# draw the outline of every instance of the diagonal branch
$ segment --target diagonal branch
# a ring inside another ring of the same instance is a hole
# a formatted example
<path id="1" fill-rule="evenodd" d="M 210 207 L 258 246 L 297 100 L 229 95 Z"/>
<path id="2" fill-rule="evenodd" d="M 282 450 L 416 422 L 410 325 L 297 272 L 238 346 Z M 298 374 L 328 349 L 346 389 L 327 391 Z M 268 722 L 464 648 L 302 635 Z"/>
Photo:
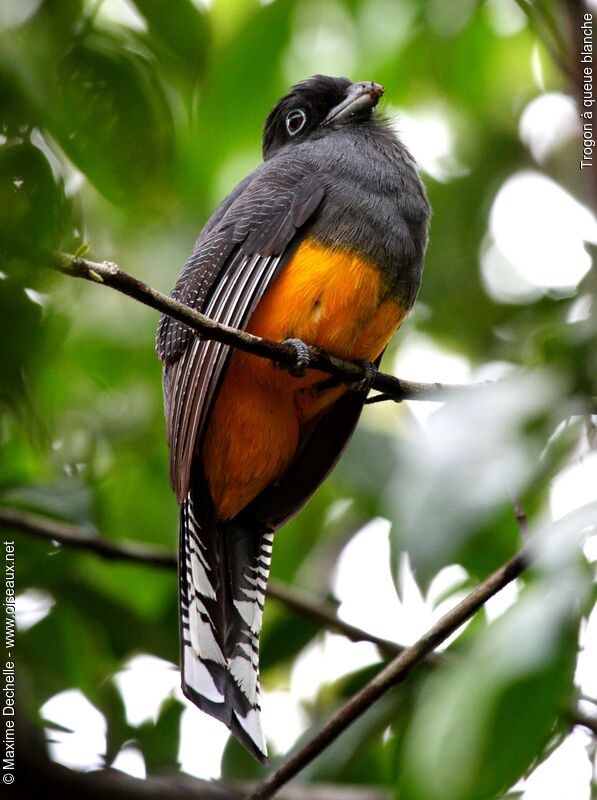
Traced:
<path id="1" fill-rule="evenodd" d="M 204 338 L 220 342 L 252 354 L 269 359 L 288 367 L 296 366 L 296 351 L 290 346 L 271 341 L 222 324 L 158 291 L 109 262 L 97 262 L 68 254 L 55 254 L 52 267 L 67 275 L 102 284 L 118 291 L 185 324 Z M 398 402 L 407 399 L 442 401 L 450 396 L 486 385 L 492 385 L 491 381 L 469 386 L 406 381 L 381 372 L 376 375 L 370 387 L 385 394 L 384 399 L 392 399 Z M 357 382 L 367 377 L 363 366 L 334 356 L 317 347 L 309 346 L 310 367 L 338 377 L 349 383 Z"/>
<path id="2" fill-rule="evenodd" d="M 85 528 L 9 507 L 0 507 L 0 530 L 15 531 L 91 552 L 105 559 L 125 561 L 176 570 L 176 556 L 163 549 L 129 541 L 112 541 L 95 535 Z M 338 632 L 353 641 L 369 641 L 376 645 L 383 654 L 390 657 L 402 652 L 404 648 L 399 644 L 374 635 L 340 619 L 331 605 L 322 598 L 270 578 L 267 594 L 296 614 L 310 619 L 324 627 Z"/>
<path id="3" fill-rule="evenodd" d="M 268 594 L 300 612 L 312 617 L 314 609 L 319 621 L 353 638 L 368 640 L 399 653 L 378 675 L 348 701 L 312 739 L 262 782 L 248 798 L 256 800 L 270 797 L 323 751 L 355 720 L 392 687 L 405 680 L 412 669 L 426 660 L 436 647 L 472 616 L 485 602 L 524 571 L 528 557 L 527 548 L 523 548 L 517 555 L 480 585 L 460 603 L 443 617 L 417 642 L 409 648 L 401 648 L 394 643 L 380 640 L 353 626 L 348 626 L 316 601 L 307 602 L 292 589 L 274 583 Z M 163 551 L 134 543 L 116 543 L 90 536 L 84 529 L 10 508 L 0 508 L 0 529 L 15 530 L 90 551 L 105 558 L 118 559 L 175 569 L 175 557 Z"/>
<path id="4" fill-rule="evenodd" d="M 433 664 L 445 658 L 434 653 L 435 648 L 480 608 L 487 600 L 524 571 L 528 557 L 526 546 L 510 561 L 471 593 L 462 602 L 446 615 L 423 637 L 409 648 L 375 636 L 338 618 L 332 608 L 321 599 L 273 580 L 268 588 L 268 595 L 298 614 L 305 616 L 329 629 L 335 630 L 354 641 L 371 641 L 385 654 L 396 658 L 343 707 L 317 735 L 259 786 L 249 800 L 270 797 L 332 742 L 361 714 L 390 688 L 406 679 L 411 670 L 423 662 Z M 143 565 L 172 569 L 176 569 L 176 557 L 161 549 L 131 542 L 114 542 L 94 536 L 83 528 L 12 508 L 0 507 L 0 530 L 16 531 L 91 552 L 106 559 L 127 561 Z M 577 709 L 570 712 L 571 724 L 584 726 L 597 734 L 595 716 Z"/>
<path id="5" fill-rule="evenodd" d="M 367 684 L 343 705 L 319 732 L 277 769 L 272 772 L 245 800 L 264 800 L 273 796 L 276 792 L 310 763 L 335 740 L 360 716 L 391 688 L 404 681 L 413 669 L 417 666 L 439 645 L 472 616 L 490 598 L 521 574 L 526 568 L 529 558 L 528 548 L 523 548 L 513 558 L 477 587 L 462 601 L 445 615 L 434 625 L 413 645 L 407 648 L 383 669 Z"/>

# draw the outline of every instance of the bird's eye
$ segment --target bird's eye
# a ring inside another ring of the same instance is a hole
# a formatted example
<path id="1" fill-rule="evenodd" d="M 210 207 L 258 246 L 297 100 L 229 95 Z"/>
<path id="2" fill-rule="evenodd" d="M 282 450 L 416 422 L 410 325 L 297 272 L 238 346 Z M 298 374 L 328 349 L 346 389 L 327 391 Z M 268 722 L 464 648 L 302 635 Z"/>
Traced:
<path id="1" fill-rule="evenodd" d="M 290 136 L 293 136 L 300 132 L 306 123 L 307 119 L 306 113 L 301 109 L 290 111 L 286 117 L 286 127 Z"/>

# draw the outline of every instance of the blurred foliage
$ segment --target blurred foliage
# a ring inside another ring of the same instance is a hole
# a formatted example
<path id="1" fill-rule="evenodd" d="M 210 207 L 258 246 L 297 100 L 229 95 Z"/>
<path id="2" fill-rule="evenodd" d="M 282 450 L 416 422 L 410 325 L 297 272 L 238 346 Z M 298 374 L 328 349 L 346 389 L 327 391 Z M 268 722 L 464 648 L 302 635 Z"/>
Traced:
<path id="1" fill-rule="evenodd" d="M 442 566 L 458 563 L 467 576 L 452 592 L 474 585 L 516 551 L 521 539 L 512 508 L 512 493 L 520 498 L 532 528 L 548 539 L 550 485 L 563 469 L 596 441 L 587 413 L 596 389 L 595 323 L 574 311 L 595 289 L 592 275 L 565 289 L 546 286 L 530 301 L 497 298 L 480 270 L 492 204 L 505 180 L 524 169 L 544 173 L 583 203 L 590 203 L 591 185 L 577 167 L 581 143 L 572 135 L 538 164 L 519 135 L 519 120 L 527 104 L 549 92 L 571 92 L 537 34 L 562 51 L 565 7 L 543 0 L 522 11 L 514 0 L 448 3 L 437 0 L 214 0 L 205 4 L 188 0 L 3 0 L 0 15 L 0 334 L 4 346 L 0 367 L 0 502 L 87 526 L 92 534 L 175 547 L 177 508 L 168 483 L 159 365 L 152 349 L 156 313 L 113 292 L 61 277 L 44 268 L 45 253 L 92 243 L 90 258 L 111 259 L 161 290 L 169 291 L 205 219 L 228 190 L 260 161 L 260 129 L 268 111 L 291 83 L 319 71 L 384 83 L 386 111 L 422 120 L 421 152 L 435 153 L 442 131 L 424 121 L 434 114 L 448 124 L 451 147 L 422 173 L 435 211 L 423 285 L 417 306 L 383 362 L 391 371 L 394 349 L 424 338 L 438 349 L 465 358 L 477 375 L 518 373 L 493 392 L 480 392 L 446 405 L 423 428 L 409 407 L 371 406 L 337 472 L 277 540 L 272 575 L 333 598 L 335 561 L 347 541 L 375 516 L 392 520 L 391 561 L 399 593 L 401 555 L 407 549 L 422 593 L 426 594 Z M 460 656 L 430 676 L 425 669 L 378 703 L 303 775 L 305 780 L 368 783 L 395 787 L 399 799 L 468 800 L 496 797 L 546 757 L 566 733 L 579 626 L 587 611 L 590 574 L 579 565 L 578 519 L 569 531 L 574 548 L 561 547 L 557 568 L 540 567 L 520 582 L 518 603 L 494 623 L 479 614 L 453 646 Z M 175 769 L 182 704 L 170 697 L 154 721 L 132 727 L 112 678 L 137 653 L 150 653 L 177 664 L 176 576 L 148 568 L 100 561 L 88 554 L 18 537 L 19 591 L 42 589 L 56 601 L 48 616 L 19 634 L 18 653 L 30 714 L 63 689 L 78 687 L 107 720 L 107 765 L 129 741 L 139 745 L 149 770 Z M 286 686 L 296 657 L 320 635 L 316 626 L 269 602 L 261 641 L 264 689 Z M 315 702 L 305 705 L 308 735 L 378 669 L 369 666 L 319 689 Z M 221 767 L 227 777 L 259 777 L 264 772 L 230 740 Z"/>

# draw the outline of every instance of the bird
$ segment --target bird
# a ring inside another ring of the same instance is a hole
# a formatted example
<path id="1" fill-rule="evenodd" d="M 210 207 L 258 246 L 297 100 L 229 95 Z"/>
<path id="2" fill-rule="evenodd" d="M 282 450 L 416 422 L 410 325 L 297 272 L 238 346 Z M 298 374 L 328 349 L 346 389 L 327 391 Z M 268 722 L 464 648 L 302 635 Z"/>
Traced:
<path id="1" fill-rule="evenodd" d="M 287 342 L 296 354 L 295 368 L 286 370 L 272 362 L 196 335 L 190 328 L 168 316 L 160 318 L 155 347 L 162 364 L 170 481 L 179 504 L 179 611 L 182 692 L 200 709 L 224 723 L 257 760 L 268 763 L 260 710 L 259 637 L 275 533 L 302 508 L 337 463 L 357 424 L 374 372 L 389 341 L 413 305 L 419 289 L 428 237 L 430 206 L 413 157 L 377 107 L 385 88 L 371 81 L 353 82 L 347 78 L 315 75 L 294 85 L 266 117 L 262 140 L 263 162 L 233 189 L 205 224 L 170 296 L 222 323 L 271 340 Z M 367 378 L 353 386 L 309 366 L 307 344 L 318 346 L 339 357 L 365 364 Z"/>

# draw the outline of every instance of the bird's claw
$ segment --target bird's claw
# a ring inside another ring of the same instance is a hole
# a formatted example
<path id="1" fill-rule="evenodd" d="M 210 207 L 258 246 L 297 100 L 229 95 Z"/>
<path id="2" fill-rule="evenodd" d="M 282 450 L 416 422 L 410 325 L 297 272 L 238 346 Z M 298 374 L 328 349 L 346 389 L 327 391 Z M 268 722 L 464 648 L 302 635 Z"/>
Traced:
<path id="1" fill-rule="evenodd" d="M 300 339 L 296 338 L 290 338 L 283 341 L 282 344 L 287 345 L 293 348 L 296 354 L 296 363 L 287 369 L 291 375 L 298 378 L 303 377 L 306 369 L 309 366 L 311 359 L 308 345 Z M 280 368 L 286 368 L 282 365 L 276 364 Z"/>
<path id="2" fill-rule="evenodd" d="M 349 385 L 349 390 L 366 395 L 369 391 L 378 372 L 377 366 L 373 362 L 362 360 L 356 361 L 365 371 L 365 375 L 362 379 L 355 381 Z"/>

